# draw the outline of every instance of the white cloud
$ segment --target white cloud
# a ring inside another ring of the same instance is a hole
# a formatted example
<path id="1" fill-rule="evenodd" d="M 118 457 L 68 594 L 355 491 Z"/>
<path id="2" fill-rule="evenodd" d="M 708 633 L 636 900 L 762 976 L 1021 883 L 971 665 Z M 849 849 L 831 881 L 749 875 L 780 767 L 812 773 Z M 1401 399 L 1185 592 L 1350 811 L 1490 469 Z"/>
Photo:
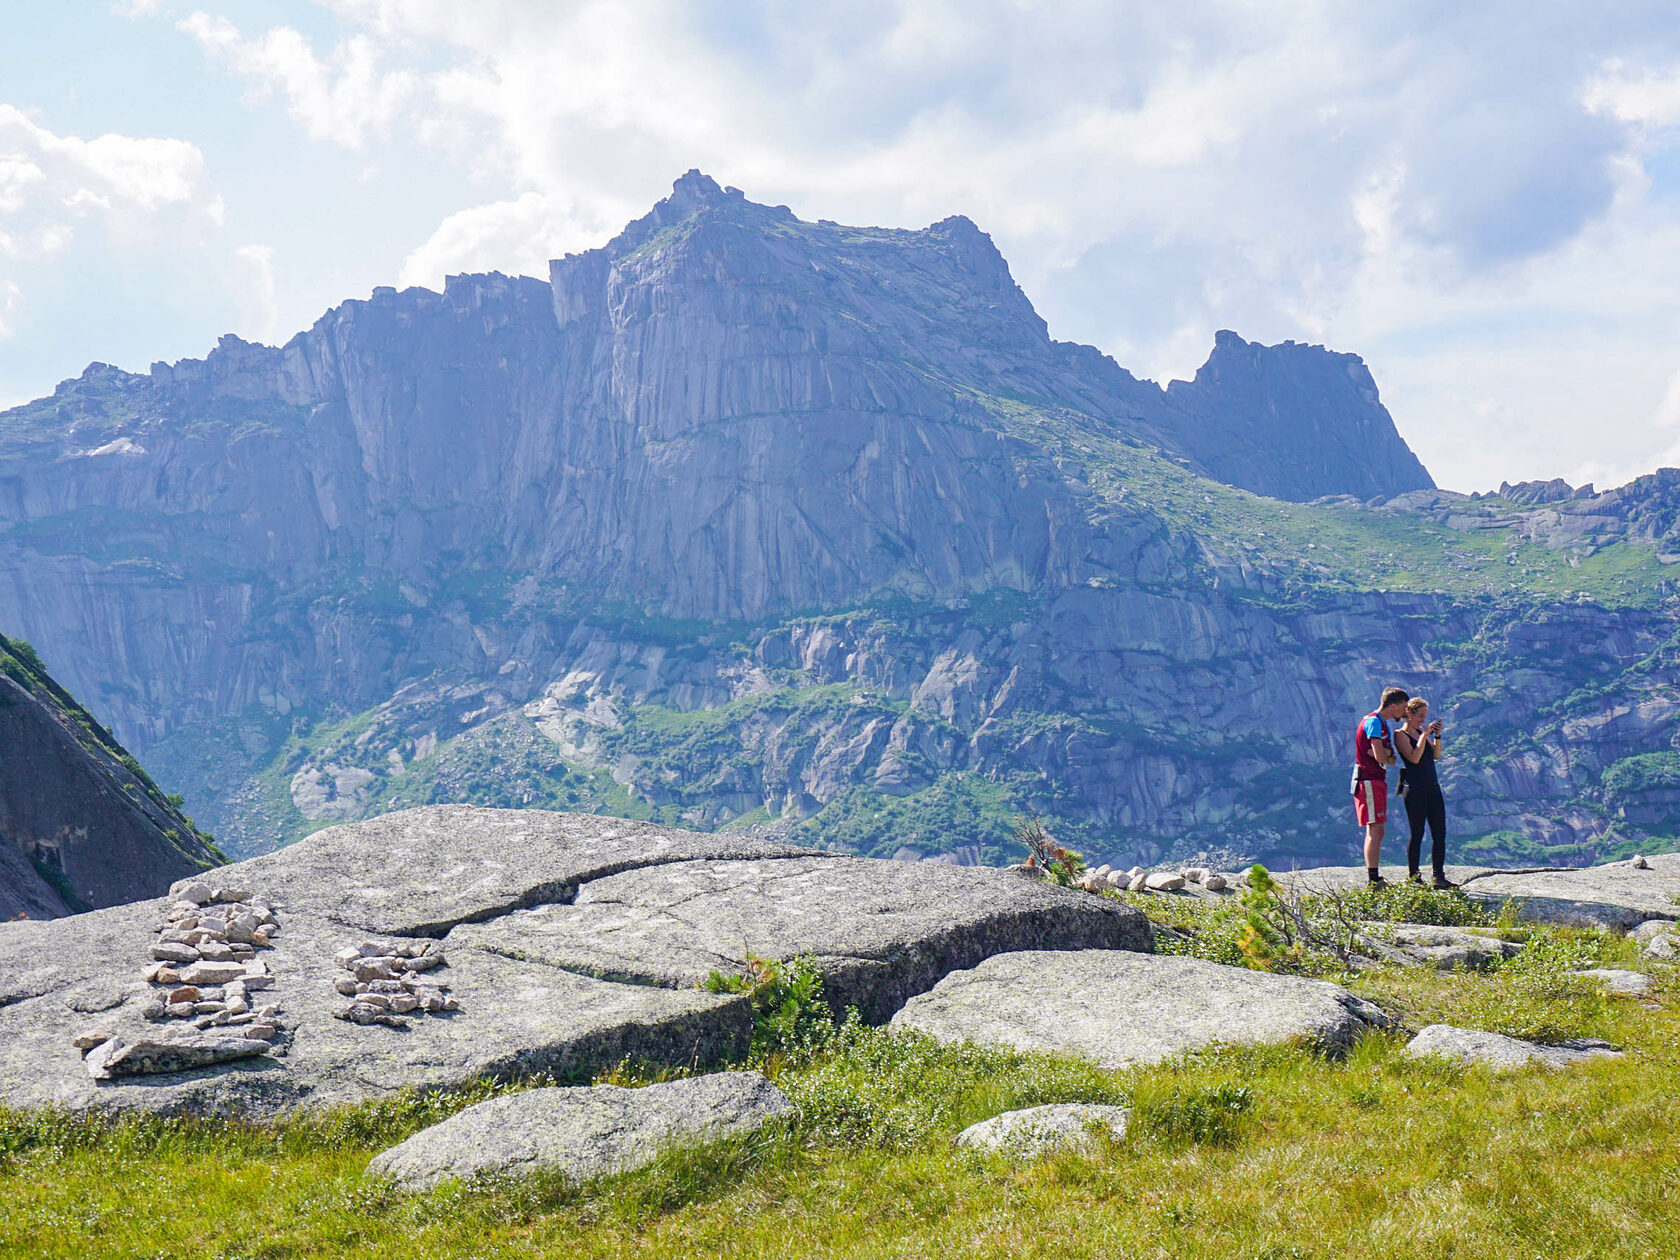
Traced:
<path id="1" fill-rule="evenodd" d="M 23 292 L 16 283 L 0 276 L 0 338 L 10 337 L 15 331 L 13 317 L 23 298 Z"/>
<path id="2" fill-rule="evenodd" d="M 547 278 L 547 260 L 597 244 L 604 234 L 622 226 L 622 220 L 609 222 L 551 195 L 528 192 L 516 199 L 483 205 L 448 215 L 426 242 L 409 254 L 401 270 L 400 284 L 440 288 L 446 275 L 467 272 L 501 271 Z"/>
<path id="3" fill-rule="evenodd" d="M 312 138 L 329 141 L 349 149 L 362 149 L 369 139 L 387 133 L 395 117 L 415 95 L 420 78 L 411 71 L 382 71 L 375 40 L 360 34 L 343 41 L 326 58 L 318 57 L 308 39 L 290 27 L 277 27 L 254 39 L 245 39 L 230 20 L 197 10 L 177 26 L 198 42 L 205 52 L 249 80 L 258 97 L 277 90 L 285 97 L 289 113 Z"/>
<path id="4" fill-rule="evenodd" d="M 242 319 L 241 335 L 251 341 L 266 342 L 274 340 L 280 329 L 280 315 L 276 292 L 274 247 L 248 243 L 235 249 L 235 278 Z"/>
<path id="5" fill-rule="evenodd" d="M 1680 123 L 1680 67 L 1634 72 L 1617 58 L 1605 62 L 1598 74 L 1589 82 L 1582 96 L 1583 104 L 1592 112 L 1610 115 L 1621 122 L 1649 127 L 1667 127 Z"/>
<path id="6" fill-rule="evenodd" d="M 221 223 L 224 206 L 207 178 L 202 152 L 186 140 L 106 134 L 90 139 L 55 134 L 12 105 L 0 104 L 0 303 L 0 326 L 12 332 L 24 296 L 19 281 L 22 268 L 39 267 L 71 249 L 80 230 L 94 224 L 119 249 L 161 243 L 176 247 L 201 243 Z"/>

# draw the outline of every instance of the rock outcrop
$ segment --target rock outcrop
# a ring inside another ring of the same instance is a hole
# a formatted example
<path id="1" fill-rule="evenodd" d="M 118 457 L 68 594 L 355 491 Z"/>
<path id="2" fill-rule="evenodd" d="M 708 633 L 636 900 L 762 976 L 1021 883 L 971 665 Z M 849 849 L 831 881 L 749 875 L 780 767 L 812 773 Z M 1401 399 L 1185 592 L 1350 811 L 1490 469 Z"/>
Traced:
<path id="1" fill-rule="evenodd" d="M 41 923 L 0 924 L 0 1104 L 265 1114 L 382 1096 L 406 1087 L 450 1088 L 482 1077 L 583 1076 L 627 1058 L 674 1065 L 712 1064 L 745 1053 L 754 1017 L 747 996 L 699 988 L 709 971 L 744 972 L 750 957 L 810 957 L 830 983 L 830 998 L 884 1020 L 910 995 L 1000 949 L 1151 948 L 1149 925 L 1135 909 L 1072 890 L 1043 887 L 999 871 L 826 856 L 770 842 L 586 816 L 452 806 L 414 810 L 326 830 L 288 849 L 216 871 L 219 891 L 183 882 L 167 897 Z M 203 893 L 206 914 L 218 910 L 217 892 L 272 909 L 281 925 L 253 963 L 212 939 L 192 943 L 167 917 Z M 242 1004 L 274 1011 L 269 1041 L 243 1035 L 231 990 Z M 416 1015 L 428 989 L 448 998 Z M 358 1003 L 390 1018 L 356 1018 Z"/>
<path id="2" fill-rule="evenodd" d="M 164 796 L 120 745 L 66 692 L 52 680 L 29 644 L 0 636 L 0 920 L 45 918 L 157 896 L 176 878 L 219 864 L 222 856 Z"/>
<path id="3" fill-rule="evenodd" d="M 445 1181 L 489 1173 L 511 1175 L 548 1171 L 578 1182 L 641 1168 L 672 1146 L 743 1136 L 794 1113 L 793 1105 L 780 1090 L 756 1072 L 731 1072 L 698 1076 L 631 1089 L 615 1086 L 537 1088 L 518 1092 L 474 1105 L 376 1155 L 367 1169 L 368 1176 L 393 1182 L 405 1190 L 424 1190 Z"/>
<path id="4" fill-rule="evenodd" d="M 1347 1047 L 1363 1029 L 1390 1022 L 1380 1009 L 1332 983 L 1258 972 L 1185 957 L 1088 950 L 1075 953 L 1022 952 L 996 955 L 970 970 L 951 973 L 930 991 L 909 1001 L 892 1019 L 892 1028 L 923 1033 L 943 1042 L 965 1041 L 1083 1057 L 1106 1069 L 1158 1062 L 1182 1052 L 1220 1044 L 1309 1043 L 1331 1051 Z"/>
<path id="5" fill-rule="evenodd" d="M 1680 854 L 1662 854 L 1646 859 L 1642 868 L 1631 861 L 1612 862 L 1582 869 L 1508 873 L 1492 872 L 1473 877 L 1463 888 L 1466 895 L 1494 908 L 1510 900 L 1523 920 L 1567 925 L 1606 927 L 1626 934 L 1647 920 L 1680 921 Z"/>
<path id="6" fill-rule="evenodd" d="M 1404 1054 L 1414 1058 L 1437 1057 L 1464 1064 L 1482 1064 L 1496 1071 L 1508 1071 L 1532 1065 L 1558 1069 L 1601 1058 L 1619 1057 L 1622 1052 L 1606 1042 L 1580 1039 L 1552 1045 L 1539 1044 L 1499 1034 L 1444 1025 L 1431 1025 L 1421 1030 L 1405 1047 Z"/>
<path id="7" fill-rule="evenodd" d="M 1187 420 L 1174 429 L 1197 462 L 1220 480 L 1275 498 L 1301 500 L 1335 494 L 1387 499 L 1405 492 L 1434 488 L 1434 482 L 1397 431 L 1367 367 L 1358 356 L 1290 342 L 1271 347 L 1250 343 L 1231 331 L 1219 331 L 1212 354 L 1191 382 L 1175 381 L 1168 387 L 1168 400 L 1185 410 Z"/>

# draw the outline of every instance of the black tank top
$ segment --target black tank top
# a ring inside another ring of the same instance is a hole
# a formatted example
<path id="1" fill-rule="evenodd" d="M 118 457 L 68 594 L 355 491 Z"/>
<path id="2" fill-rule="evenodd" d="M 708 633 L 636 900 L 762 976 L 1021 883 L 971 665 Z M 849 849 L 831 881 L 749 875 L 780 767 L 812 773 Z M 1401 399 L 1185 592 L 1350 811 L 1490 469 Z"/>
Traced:
<path id="1" fill-rule="evenodd" d="M 1418 738 L 1424 748 L 1416 764 L 1402 760 L 1401 787 L 1404 793 L 1438 791 L 1439 787 L 1434 746 L 1428 740 L 1424 733 L 1420 732 Z"/>

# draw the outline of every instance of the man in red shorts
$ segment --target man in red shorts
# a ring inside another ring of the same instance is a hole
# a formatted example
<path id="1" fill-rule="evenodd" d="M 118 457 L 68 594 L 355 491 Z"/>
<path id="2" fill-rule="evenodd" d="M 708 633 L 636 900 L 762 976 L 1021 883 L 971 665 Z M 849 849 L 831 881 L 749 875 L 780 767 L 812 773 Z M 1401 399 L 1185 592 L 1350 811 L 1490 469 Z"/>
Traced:
<path id="1" fill-rule="evenodd" d="M 1369 884 L 1381 888 L 1388 883 L 1379 874 L 1380 855 L 1386 827 L 1387 791 L 1386 770 L 1396 759 L 1391 733 L 1392 724 L 1404 720 L 1408 693 L 1401 688 L 1390 686 L 1383 691 L 1378 709 L 1361 719 L 1355 733 L 1355 766 L 1352 785 L 1357 822 L 1365 829 L 1364 852 Z"/>

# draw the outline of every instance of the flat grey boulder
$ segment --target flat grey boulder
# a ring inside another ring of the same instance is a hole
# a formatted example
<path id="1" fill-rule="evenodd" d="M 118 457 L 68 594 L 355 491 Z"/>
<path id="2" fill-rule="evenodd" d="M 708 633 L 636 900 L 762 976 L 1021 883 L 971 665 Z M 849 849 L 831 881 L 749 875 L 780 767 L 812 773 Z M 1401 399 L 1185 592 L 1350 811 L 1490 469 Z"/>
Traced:
<path id="1" fill-rule="evenodd" d="M 1680 912 L 1680 854 L 1663 854 L 1646 858 L 1647 867 L 1636 867 L 1630 859 L 1587 868 L 1519 873 L 1493 873 L 1475 877 L 1464 886 L 1465 895 L 1495 908 L 1509 899 L 1524 921 L 1574 926 L 1597 926 L 1627 933 L 1647 920 L 1678 920 Z"/>
<path id="2" fill-rule="evenodd" d="M 1117 1140 L 1125 1135 L 1129 1112 L 1125 1107 L 1093 1104 L 1050 1104 L 1007 1112 L 970 1126 L 958 1135 L 957 1144 L 963 1147 L 1029 1159 L 1060 1149 L 1087 1150 L 1098 1144 L 1101 1132 Z"/>
<path id="3" fill-rule="evenodd" d="M 1148 922 L 1132 907 L 1074 890 L 1042 886 L 993 870 L 832 857 L 770 844 L 604 818 L 449 806 L 419 809 L 325 830 L 287 849 L 216 871 L 201 889 L 184 882 L 174 896 L 43 922 L 0 923 L 0 1105 L 265 1115 L 384 1097 L 402 1089 L 452 1089 L 485 1077 L 507 1081 L 542 1073 L 581 1080 L 628 1057 L 671 1066 L 710 1066 L 740 1057 L 749 1045 L 753 1015 L 747 997 L 697 987 L 709 970 L 740 971 L 750 953 L 779 959 L 811 954 L 829 979 L 837 1011 L 854 1002 L 878 1020 L 950 971 L 1004 950 L 1064 944 L 1152 948 Z M 239 963 L 154 959 L 174 913 L 217 910 L 194 902 L 219 890 L 246 894 L 272 907 L 280 927 L 259 952 L 265 975 L 242 1021 L 271 1005 L 280 1013 L 268 1052 L 203 1065 L 153 1056 L 146 1074 L 90 1076 L 76 1040 L 97 1029 L 133 1046 L 177 1033 L 147 968 L 171 968 L 176 982 L 209 985 L 204 1011 Z M 380 957 L 427 964 L 412 993 L 399 977 L 375 977 L 349 994 Z M 352 972 L 343 957 L 371 948 L 367 966 Z M 362 1005 L 381 1009 L 365 1020 L 337 1017 Z"/>
<path id="4" fill-rule="evenodd" d="M 871 1022 L 879 1022 L 951 971 L 973 966 L 992 954 L 1029 949 L 1152 949 L 1152 934 L 1142 913 L 1115 900 L 1021 879 L 992 869 L 816 856 L 754 861 L 695 861 L 650 867 L 590 882 L 571 905 L 551 905 L 456 929 L 450 939 L 490 951 L 635 984 L 691 989 L 713 972 L 739 973 L 751 955 L 779 960 L 809 955 L 823 973 L 826 999 L 837 1015 L 853 1005 Z"/>
<path id="5" fill-rule="evenodd" d="M 1651 990 L 1653 982 L 1651 977 L 1643 973 L 1625 969 L 1605 968 L 1594 968 L 1577 971 L 1574 975 L 1595 981 L 1608 991 L 1617 995 L 1638 997 L 1647 995 Z"/>
<path id="6" fill-rule="evenodd" d="M 1504 941 L 1493 935 L 1460 928 L 1410 924 L 1369 924 L 1369 934 L 1361 939 L 1361 951 L 1393 965 L 1425 967 L 1445 971 L 1458 969 L 1483 970 L 1517 954 L 1523 948 L 1519 943 Z"/>
<path id="7" fill-rule="evenodd" d="M 405 1190 L 422 1190 L 445 1181 L 486 1173 L 517 1175 L 549 1170 L 576 1181 L 635 1170 L 674 1146 L 744 1135 L 795 1111 L 782 1091 L 758 1073 L 730 1072 L 676 1080 L 635 1089 L 614 1086 L 539 1088 L 507 1095 L 477 1104 L 373 1157 L 366 1175 L 394 1182 Z"/>
<path id="8" fill-rule="evenodd" d="M 1390 1022 L 1379 1008 L 1328 982 L 1263 973 L 1180 956 L 1162 956 L 1089 949 L 1071 954 L 1033 951 L 997 955 L 971 969 L 952 973 L 927 993 L 911 999 L 891 1021 L 894 1029 L 923 1033 L 945 1043 L 964 1042 L 1079 1056 L 1106 1068 L 1161 1061 L 1179 1053 L 1215 1045 L 1305 1042 L 1330 1051 L 1348 1046 L 1365 1028 Z"/>
<path id="9" fill-rule="evenodd" d="M 1622 1052 L 1604 1041 L 1580 1039 L 1554 1045 L 1543 1045 L 1494 1033 L 1439 1024 L 1425 1027 L 1405 1047 L 1404 1054 L 1413 1058 L 1437 1057 L 1465 1064 L 1483 1064 L 1495 1070 L 1512 1070 L 1534 1064 L 1557 1069 L 1598 1058 L 1619 1058 Z"/>

